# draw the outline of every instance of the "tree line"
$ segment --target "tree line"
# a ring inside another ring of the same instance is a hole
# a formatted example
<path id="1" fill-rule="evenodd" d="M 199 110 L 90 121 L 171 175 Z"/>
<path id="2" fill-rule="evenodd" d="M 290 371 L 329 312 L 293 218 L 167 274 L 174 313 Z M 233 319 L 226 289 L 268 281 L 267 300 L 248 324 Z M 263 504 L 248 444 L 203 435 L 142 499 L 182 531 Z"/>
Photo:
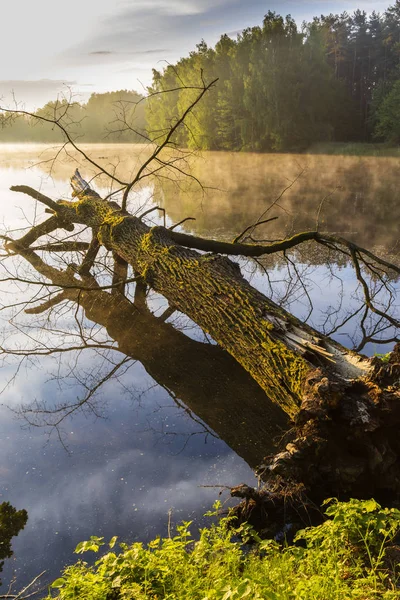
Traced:
<path id="1" fill-rule="evenodd" d="M 212 49 L 203 40 L 191 54 L 160 72 L 153 70 L 152 93 L 181 87 L 176 92 L 150 96 L 147 113 L 148 128 L 155 131 L 170 125 L 195 91 L 183 87 L 198 85 L 199 73 L 208 79 L 218 78 L 218 85 L 193 112 L 178 140 L 181 145 L 206 149 L 265 151 L 305 149 L 312 143 L 331 141 L 383 141 L 397 143 L 400 139 L 400 0 L 381 14 L 357 10 L 351 16 L 347 13 L 317 17 L 299 28 L 289 14 L 286 18 L 269 11 L 260 26 L 244 29 L 235 40 L 224 34 Z"/>
<path id="2" fill-rule="evenodd" d="M 317 17 L 299 27 L 290 15 L 285 18 L 271 11 L 265 15 L 262 25 L 244 29 L 235 40 L 225 34 L 212 49 L 202 40 L 193 52 L 161 71 L 153 70 L 153 82 L 147 98 L 134 91 L 124 90 L 92 95 L 86 104 L 76 103 L 66 98 L 44 105 L 35 115 L 52 117 L 58 115 L 75 140 L 86 142 L 132 142 L 159 141 L 183 113 L 204 82 L 219 79 L 217 83 L 188 116 L 184 126 L 175 135 L 176 142 L 183 147 L 217 150 L 271 151 L 302 150 L 317 142 L 346 142 L 353 141 L 398 143 L 400 139 L 400 0 L 396 0 L 383 14 L 356 10 L 351 16 L 347 13 Z M 24 141 L 56 142 L 62 139 L 62 131 L 25 114 L 17 119 L 4 119 L 0 139 L 5 142 Z"/>
<path id="3" fill-rule="evenodd" d="M 49 102 L 44 106 L 33 113 L 20 114 L 12 116 L 7 112 L 0 117 L 0 142 L 41 142 L 56 143 L 65 140 L 62 131 L 53 124 L 54 119 L 59 119 L 62 124 L 74 140 L 84 142 L 131 142 L 135 143 L 143 141 L 143 135 L 146 129 L 145 116 L 144 96 L 134 91 L 122 90 L 106 93 L 93 93 L 85 104 L 74 101 L 73 95 L 65 94 L 58 100 Z M 50 123 L 41 119 L 49 119 Z"/>

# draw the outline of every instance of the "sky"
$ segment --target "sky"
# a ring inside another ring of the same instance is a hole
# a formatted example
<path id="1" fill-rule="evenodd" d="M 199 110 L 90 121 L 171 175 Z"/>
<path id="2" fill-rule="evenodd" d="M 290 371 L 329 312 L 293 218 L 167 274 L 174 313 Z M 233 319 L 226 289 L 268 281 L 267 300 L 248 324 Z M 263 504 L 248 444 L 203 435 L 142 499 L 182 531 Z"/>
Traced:
<path id="1" fill-rule="evenodd" d="M 30 110 L 56 98 L 60 92 L 72 90 L 78 100 L 86 100 L 91 93 L 127 89 L 133 89 L 144 93 L 152 78 L 152 67 L 161 71 L 166 62 L 174 63 L 193 49 L 202 38 L 212 46 L 224 32 L 232 36 L 246 27 L 261 24 L 264 15 L 271 9 L 283 15 L 291 14 L 298 23 L 321 14 L 351 12 L 357 8 L 367 11 L 383 11 L 395 0 L 343 0 L 336 2 L 329 0 L 135 0 L 69 0 L 65 3 L 56 3 L 52 0 L 16 0 L 2 5 L 2 23 L 0 39 L 0 96 L 3 107 L 15 101 Z"/>

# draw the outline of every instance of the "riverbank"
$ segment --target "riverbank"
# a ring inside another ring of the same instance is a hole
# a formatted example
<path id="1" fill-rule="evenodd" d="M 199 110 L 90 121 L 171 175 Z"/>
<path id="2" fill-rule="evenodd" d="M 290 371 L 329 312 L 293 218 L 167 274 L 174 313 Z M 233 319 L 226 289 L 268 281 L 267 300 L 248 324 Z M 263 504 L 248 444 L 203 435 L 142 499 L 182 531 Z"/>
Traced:
<path id="1" fill-rule="evenodd" d="M 322 155 L 347 156 L 363 156 L 400 157 L 400 145 L 391 145 L 383 143 L 363 143 L 355 142 L 351 143 L 333 142 L 322 142 L 313 145 L 304 152 L 305 154 Z"/>

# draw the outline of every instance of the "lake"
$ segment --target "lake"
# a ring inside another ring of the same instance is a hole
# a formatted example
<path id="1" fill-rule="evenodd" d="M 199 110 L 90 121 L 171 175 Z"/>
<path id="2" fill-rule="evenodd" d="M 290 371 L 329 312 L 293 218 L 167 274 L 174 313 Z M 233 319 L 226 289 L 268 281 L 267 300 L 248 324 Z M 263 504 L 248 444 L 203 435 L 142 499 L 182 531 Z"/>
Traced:
<path id="1" fill-rule="evenodd" d="M 144 302 L 151 310 L 140 310 L 133 283 L 123 303 L 107 291 L 98 291 L 93 303 L 66 298 L 48 312 L 25 315 L 23 303 L 30 299 L 33 307 L 44 301 L 42 288 L 28 283 L 4 281 L 0 285 L 1 347 L 24 355 L 2 354 L 0 498 L 28 511 L 28 524 L 13 542 L 14 556 L 5 563 L 2 579 L 6 584 L 16 575 L 19 588 L 47 568 L 46 580 L 54 579 L 64 565 L 73 561 L 75 545 L 93 535 L 147 541 L 158 534 L 167 535 L 168 521 L 194 520 L 197 527 L 223 487 L 256 482 L 253 470 L 277 446 L 288 421 L 243 370 L 184 315 L 166 313 L 167 301 L 151 292 Z M 176 177 L 145 180 L 131 195 L 129 209 L 134 212 L 158 206 L 164 209 L 168 226 L 193 216 L 180 230 L 212 238 L 232 239 L 262 215 L 279 218 L 257 228 L 257 239 L 276 240 L 288 234 L 314 228 L 346 237 L 398 263 L 400 251 L 398 228 L 400 219 L 399 158 L 214 153 L 186 158 L 191 178 Z M 274 255 L 258 263 L 240 259 L 241 268 L 252 284 L 299 316 L 351 348 L 360 344 L 357 309 L 361 299 L 354 273 L 345 257 L 307 245 L 285 256 Z M 43 209 L 26 196 L 9 191 L 11 185 L 27 184 L 54 198 L 70 198 L 69 179 L 77 165 L 88 181 L 94 174 L 93 168 L 74 154 L 53 162 L 54 148 L 29 144 L 0 146 L 0 185 L 3 231 L 17 238 L 28 224 L 44 219 Z M 130 177 L 149 152 L 141 146 L 96 144 L 85 147 L 94 159 L 122 177 Z M 390 330 L 378 330 L 372 317 L 366 325 L 374 338 L 363 347 L 363 353 L 388 352 L 393 344 L 380 342 L 394 333 Z M 28 282 L 33 277 L 22 259 L 2 260 L 2 280 L 17 275 Z M 104 177 L 93 180 L 93 186 L 104 196 L 112 191 Z M 66 351 L 78 345 L 80 330 L 90 342 L 87 348 Z M 148 223 L 163 223 L 162 210 L 148 214 Z M 61 255 L 53 263 L 65 267 L 69 259 Z M 378 300 L 385 306 L 385 290 L 376 290 Z M 399 289 L 396 281 L 391 281 L 393 294 Z M 395 296 L 390 310 L 399 310 Z M 58 415 L 72 413 L 58 424 Z"/>

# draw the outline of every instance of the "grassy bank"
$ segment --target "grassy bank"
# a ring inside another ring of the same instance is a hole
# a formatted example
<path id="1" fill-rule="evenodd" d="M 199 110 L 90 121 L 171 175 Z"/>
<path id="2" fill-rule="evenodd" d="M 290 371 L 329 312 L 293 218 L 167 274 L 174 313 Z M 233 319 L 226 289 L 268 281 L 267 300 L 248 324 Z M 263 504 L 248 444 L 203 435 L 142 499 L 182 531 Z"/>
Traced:
<path id="1" fill-rule="evenodd" d="M 325 143 L 319 143 L 311 146 L 305 153 L 306 154 L 336 155 L 355 156 L 400 157 L 400 147 L 382 143 L 378 144 L 370 143 L 340 143 L 329 142 Z"/>
<path id="2" fill-rule="evenodd" d="M 394 542 L 400 530 L 400 511 L 393 509 L 382 509 L 374 500 L 362 501 L 352 500 L 347 503 L 330 502 L 326 508 L 327 519 L 322 525 L 297 532 L 294 545 L 281 545 L 271 540 L 262 540 L 245 526 L 235 533 L 228 518 L 201 531 L 199 539 L 195 542 L 189 531 L 190 523 L 183 523 L 172 538 L 154 540 L 146 547 L 139 543 L 130 545 L 120 544 L 117 552 L 115 538 L 105 545 L 102 538 L 94 538 L 77 546 L 77 554 L 92 551 L 102 554 L 93 567 L 82 561 L 66 568 L 62 576 L 53 583 L 48 598 L 98 600 L 134 599 L 139 600 L 238 600 L 243 598 L 277 600 L 336 600 L 356 599 L 363 600 L 400 598 L 400 571 L 398 566 L 400 549 Z M 243 543 L 251 539 L 254 543 L 250 545 Z"/>

